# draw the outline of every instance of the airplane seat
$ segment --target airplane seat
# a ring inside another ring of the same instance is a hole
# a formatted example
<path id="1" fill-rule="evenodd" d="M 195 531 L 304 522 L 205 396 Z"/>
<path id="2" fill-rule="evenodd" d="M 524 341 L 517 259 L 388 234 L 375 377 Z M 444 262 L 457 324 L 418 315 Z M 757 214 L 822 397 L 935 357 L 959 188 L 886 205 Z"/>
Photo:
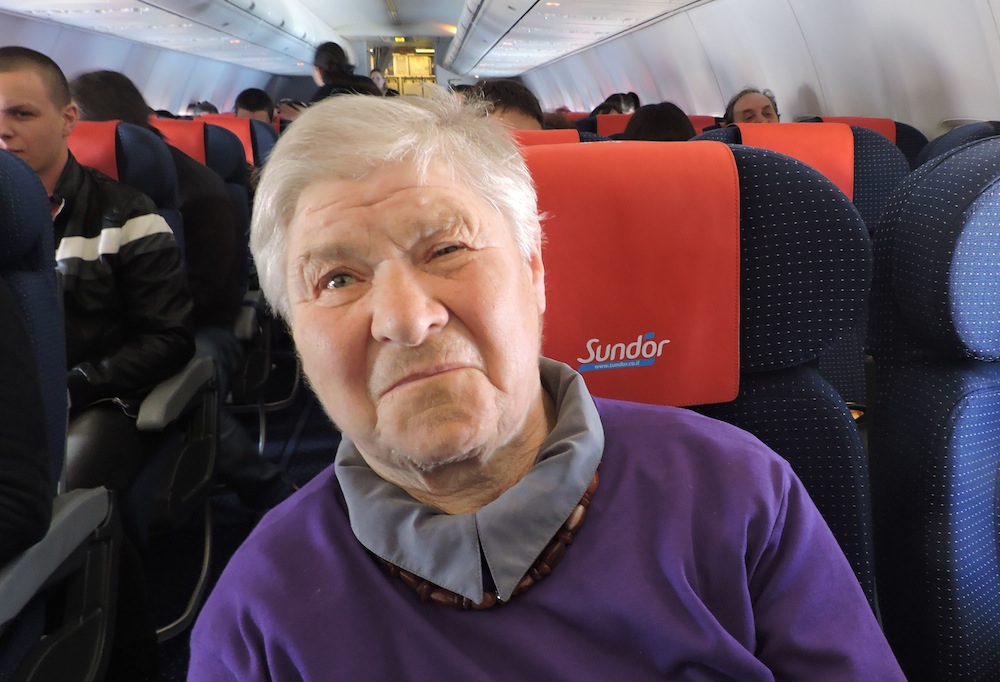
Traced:
<path id="1" fill-rule="evenodd" d="M 694 127 L 696 134 L 700 134 L 706 130 L 718 127 L 718 118 L 714 116 L 704 115 L 693 115 L 689 114 L 688 117 Z"/>
<path id="2" fill-rule="evenodd" d="M 574 128 L 562 129 L 524 130 L 511 130 L 511 134 L 519 145 L 526 146 L 541 144 L 570 143 L 581 142 L 581 132 Z"/>
<path id="3" fill-rule="evenodd" d="M 870 129 L 883 135 L 899 148 L 908 162 L 911 170 L 919 165 L 918 159 L 923 149 L 928 143 L 927 137 L 920 131 L 911 125 L 888 118 L 855 116 L 817 116 L 805 120 L 809 122 L 838 122 Z"/>
<path id="4" fill-rule="evenodd" d="M 130 488 L 119 493 L 123 510 L 122 520 L 127 534 L 139 548 L 148 548 L 157 536 L 176 530 L 202 512 L 204 527 L 203 562 L 188 609 L 176 620 L 159 628 L 161 638 L 165 639 L 180 632 L 192 622 L 207 585 L 210 562 L 211 525 L 209 499 L 212 488 L 218 433 L 218 397 L 216 393 L 215 366 L 211 358 L 195 356 L 179 373 L 157 385 L 141 403 L 136 424 L 140 431 L 159 434 L 145 467 Z M 153 201 L 179 201 L 176 171 L 165 142 L 147 129 L 120 121 L 94 122 L 80 121 L 68 140 L 70 148 L 80 164 L 95 167 L 124 183 L 146 192 L 151 191 Z M 157 204 L 159 211 L 175 211 L 180 224 L 179 208 Z M 182 238 L 182 226 L 174 233 Z"/>
<path id="5" fill-rule="evenodd" d="M 48 197 L 35 173 L 15 155 L 0 151 L 0 276 L 6 281 L 22 309 L 41 387 L 54 507 L 49 528 L 43 539 L 0 568 L 0 679 L 44 681 L 103 679 L 109 656 L 115 609 L 118 556 L 121 531 L 114 498 L 104 487 L 63 492 L 59 486 L 65 458 L 67 404 L 65 351 L 61 307 L 54 257 L 55 249 Z M 0 356 L 0 366 L 11 360 Z"/>
<path id="6" fill-rule="evenodd" d="M 956 127 L 931 141 L 927 145 L 921 152 L 917 160 L 918 167 L 929 160 L 964 144 L 989 137 L 1000 135 L 1000 121 L 981 121 Z"/>
<path id="7" fill-rule="evenodd" d="M 271 126 L 264 122 L 222 114 L 206 114 L 200 117 L 204 122 L 225 128 L 237 135 L 245 149 L 247 162 L 255 167 L 262 167 L 278 139 L 278 132 Z"/>
<path id="8" fill-rule="evenodd" d="M 166 221 L 171 228 L 183 252 L 183 234 L 179 192 L 176 175 L 169 151 L 153 133 L 140 127 L 118 121 L 79 121 L 68 139 L 69 148 L 78 161 L 83 165 L 94 168 L 114 179 L 137 188 L 153 200 L 157 211 Z"/>
<path id="9" fill-rule="evenodd" d="M 741 124 L 709 131 L 695 138 L 758 146 L 774 150 L 805 162 L 831 179 L 853 203 L 871 233 L 875 230 L 891 195 L 910 171 L 904 155 L 887 138 L 870 129 L 839 123 L 785 123 L 780 125 L 764 124 Z M 843 337 L 837 348 L 819 359 L 820 371 L 828 378 L 846 400 L 862 408 L 867 402 L 867 386 L 865 368 L 867 337 L 867 314 L 859 319 L 856 327 Z"/>
<path id="10" fill-rule="evenodd" d="M 1000 137 L 990 137 L 944 152 L 918 167 L 900 188 L 875 235 L 871 322 L 875 375 L 875 396 L 870 447 L 876 558 L 885 633 L 909 680 L 1000 680 L 1000 520 L 998 515 L 1000 454 L 1000 304 L 1000 235 L 995 226 L 1000 204 Z"/>
<path id="11" fill-rule="evenodd" d="M 816 363 L 861 316 L 871 268 L 869 238 L 857 210 L 831 182 L 804 164 L 767 150 L 705 142 L 662 143 L 625 141 L 612 145 L 540 145 L 522 149 L 538 188 L 539 208 L 549 216 L 544 225 L 547 303 L 543 353 L 581 370 L 594 395 L 685 406 L 749 430 L 787 459 L 804 483 L 845 552 L 871 605 L 876 609 L 867 467 L 859 430 L 844 400 L 816 368 Z M 606 174 L 608 167 L 642 167 L 641 174 Z M 724 287 L 731 297 L 706 301 L 701 294 Z M 612 273 L 594 286 L 594 272 Z"/>
<path id="12" fill-rule="evenodd" d="M 596 116 L 595 130 L 593 132 L 606 137 L 622 133 L 625 129 L 632 114 L 600 114 Z"/>

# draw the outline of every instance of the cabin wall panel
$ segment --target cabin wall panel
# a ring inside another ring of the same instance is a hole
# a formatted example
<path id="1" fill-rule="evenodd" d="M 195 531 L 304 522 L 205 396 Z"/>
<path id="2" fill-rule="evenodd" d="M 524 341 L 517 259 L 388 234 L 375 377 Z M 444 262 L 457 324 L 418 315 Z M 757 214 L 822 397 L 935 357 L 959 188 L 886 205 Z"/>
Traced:
<path id="1" fill-rule="evenodd" d="M 942 132 L 940 121 L 953 118 L 1000 119 L 1000 0 L 756 0 L 715 0 L 524 74 L 524 80 L 538 95 L 545 109 L 566 105 L 577 110 L 590 109 L 614 91 L 635 90 L 645 104 L 669 99 L 691 114 L 721 114 L 728 96 L 749 84 L 774 90 L 784 120 L 820 114 L 885 116 L 914 125 L 931 137 Z"/>
<path id="2" fill-rule="evenodd" d="M 197 100 L 210 100 L 223 111 L 231 110 L 237 94 L 248 87 L 276 88 L 276 83 L 284 84 L 285 78 L 276 79 L 267 73 L 189 54 L 162 49 L 112 36 L 13 14 L 0 12 L 0 45 L 24 45 L 53 57 L 70 79 L 88 71 L 106 69 L 122 72 L 135 82 L 151 107 L 183 114 L 189 102 Z"/>
<path id="3" fill-rule="evenodd" d="M 740 0 L 718 0 L 695 8 L 688 13 L 700 38 L 704 51 L 709 57 L 721 97 L 714 102 L 695 101 L 693 113 L 722 114 L 728 98 L 746 86 L 768 88 L 775 92 L 783 120 L 790 120 L 799 113 L 797 99 L 789 99 L 788 93 L 799 93 L 814 106 L 821 96 L 810 52 L 788 0 L 767 0 L 751 3 Z M 811 89 L 802 90 L 802 84 L 815 84 Z"/>

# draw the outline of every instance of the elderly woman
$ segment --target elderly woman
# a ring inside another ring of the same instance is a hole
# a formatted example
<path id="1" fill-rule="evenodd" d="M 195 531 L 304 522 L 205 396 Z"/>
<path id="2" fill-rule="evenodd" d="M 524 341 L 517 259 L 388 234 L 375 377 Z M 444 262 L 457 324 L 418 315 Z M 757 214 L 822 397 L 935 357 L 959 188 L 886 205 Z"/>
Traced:
<path id="1" fill-rule="evenodd" d="M 580 679 L 893 680 L 903 678 L 844 555 L 788 465 L 749 434 L 685 410 L 594 399 L 573 369 L 539 357 L 545 294 L 539 219 L 530 175 L 508 134 L 477 105 L 447 95 L 428 99 L 341 97 L 309 109 L 275 148 L 257 194 L 251 242 L 266 295 L 289 325 L 311 385 L 343 437 L 334 465 L 266 517 L 228 565 L 192 633 L 190 680 Z"/>

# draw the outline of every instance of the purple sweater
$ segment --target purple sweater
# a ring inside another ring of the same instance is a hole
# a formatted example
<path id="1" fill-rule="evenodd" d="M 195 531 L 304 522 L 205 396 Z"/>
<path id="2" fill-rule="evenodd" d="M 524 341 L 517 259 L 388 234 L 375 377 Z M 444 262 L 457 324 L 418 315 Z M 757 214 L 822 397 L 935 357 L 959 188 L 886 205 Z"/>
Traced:
<path id="1" fill-rule="evenodd" d="M 207 603 L 191 636 L 190 681 L 472 680 L 809 680 L 904 680 L 843 553 L 788 465 L 753 437 L 736 428 L 684 410 L 596 400 L 606 436 L 599 486 L 581 531 L 552 575 L 508 603 L 483 612 L 464 612 L 419 599 L 411 589 L 387 573 L 354 538 L 332 466 L 264 520 L 232 559 Z"/>

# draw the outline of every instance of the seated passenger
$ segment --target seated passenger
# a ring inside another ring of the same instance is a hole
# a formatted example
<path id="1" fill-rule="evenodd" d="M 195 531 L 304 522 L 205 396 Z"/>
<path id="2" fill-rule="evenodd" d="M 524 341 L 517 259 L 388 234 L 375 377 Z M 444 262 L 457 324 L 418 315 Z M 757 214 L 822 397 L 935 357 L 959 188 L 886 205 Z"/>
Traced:
<path id="1" fill-rule="evenodd" d="M 669 101 L 655 104 L 642 106 L 632 115 L 619 139 L 628 140 L 673 141 L 687 141 L 695 135 L 694 127 L 687 115 L 677 106 Z"/>
<path id="2" fill-rule="evenodd" d="M 380 90 L 384 96 L 399 96 L 400 93 L 396 90 L 388 87 L 384 73 L 379 69 L 372 69 L 369 76 L 370 78 Z"/>
<path id="3" fill-rule="evenodd" d="M 0 147 L 20 156 L 38 175 L 51 200 L 57 250 L 55 255 L 63 293 L 70 409 L 65 474 L 68 489 L 103 486 L 116 491 L 128 489 L 145 464 L 151 436 L 139 432 L 134 423 L 141 400 L 159 382 L 178 372 L 193 355 L 192 304 L 181 255 L 171 230 L 147 196 L 75 161 L 66 140 L 79 120 L 63 71 L 49 57 L 25 47 L 0 47 Z M 156 637 L 147 615 L 140 559 L 131 543 L 123 543 L 110 680 L 141 680 L 156 674 Z"/>
<path id="4" fill-rule="evenodd" d="M 245 246 L 238 237 L 239 221 L 225 184 L 217 173 L 171 145 L 170 152 L 177 171 L 183 220 L 186 271 L 192 296 L 197 354 L 215 359 L 220 396 L 225 397 L 236 373 L 243 367 L 244 349 L 232 330 L 247 286 L 247 275 Z M 257 510 L 269 508 L 292 491 L 279 466 L 259 458 L 256 445 L 233 415 L 223 409 L 219 416 L 219 445 L 216 462 L 216 471 L 220 480 L 230 485 L 245 505 Z M 120 120 L 146 128 L 159 136 L 159 131 L 148 122 L 150 108 L 133 82 L 124 75 L 113 71 L 97 71 L 81 74 L 69 84 L 82 120 Z M 259 102 L 253 95 L 244 98 L 249 107 Z"/>
<path id="5" fill-rule="evenodd" d="M 774 93 L 768 89 L 762 90 L 748 86 L 736 94 L 727 103 L 722 122 L 723 127 L 739 123 L 780 123 L 780 117 Z"/>
<path id="6" fill-rule="evenodd" d="M 5 376 L 0 384 L 0 567 L 45 536 L 51 519 L 53 491 L 50 472 L 50 452 L 47 441 L 42 397 L 32 346 L 21 308 L 5 280 L 0 279 L 0 352 Z"/>
<path id="7" fill-rule="evenodd" d="M 237 95 L 234 105 L 234 112 L 237 117 L 257 120 L 271 125 L 274 119 L 275 107 L 274 101 L 264 90 L 257 88 L 249 88 L 242 91 Z"/>
<path id="8" fill-rule="evenodd" d="M 589 116 L 612 114 L 626 114 L 633 113 L 640 105 L 640 101 L 638 95 L 632 91 L 627 93 L 615 93 L 606 98 L 603 102 L 590 112 Z"/>
<path id="9" fill-rule="evenodd" d="M 476 88 L 481 98 L 491 104 L 490 115 L 512 129 L 529 130 L 541 130 L 544 125 L 544 117 L 540 104 L 532 91 L 518 81 L 507 79 L 496 79 L 477 82 Z"/>
<path id="10" fill-rule="evenodd" d="M 539 219 L 531 177 L 510 136 L 475 104 L 446 95 L 429 98 L 340 98 L 309 109 L 277 145 L 260 180 L 251 242 L 266 295 L 289 325 L 311 387 L 344 436 L 333 465 L 262 520 L 226 568 L 192 632 L 189 681 L 272 680 L 371 679 L 557 679 L 902 680 L 902 676 L 845 555 L 787 463 L 750 434 L 686 410 L 592 398 L 581 376 L 565 365 L 539 357 L 546 298 Z M 353 145 L 318 145 L 315 141 L 348 137 Z"/>
<path id="11" fill-rule="evenodd" d="M 382 92 L 370 78 L 354 74 L 354 67 L 350 62 L 346 53 L 340 45 L 334 42 L 325 42 L 317 47 L 314 56 L 313 78 L 318 88 L 309 102 L 313 103 L 339 94 L 363 94 L 382 96 Z"/>
<path id="12" fill-rule="evenodd" d="M 197 101 L 189 104 L 187 112 L 187 115 L 196 117 L 205 114 L 218 114 L 219 110 L 215 105 L 208 101 Z"/>

